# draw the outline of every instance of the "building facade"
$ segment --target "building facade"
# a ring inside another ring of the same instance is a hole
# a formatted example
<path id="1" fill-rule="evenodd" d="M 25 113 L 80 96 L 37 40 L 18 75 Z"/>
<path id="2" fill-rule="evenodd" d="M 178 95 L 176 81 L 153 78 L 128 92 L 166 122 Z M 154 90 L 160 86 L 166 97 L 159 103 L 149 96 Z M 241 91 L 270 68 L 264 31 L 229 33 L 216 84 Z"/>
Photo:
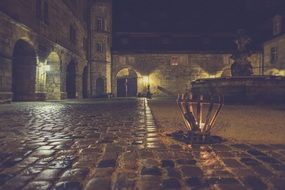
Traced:
<path id="1" fill-rule="evenodd" d="M 234 43 L 235 33 L 201 33 L 197 34 L 185 33 L 128 33 L 112 31 L 112 0 L 0 0 L 0 101 L 51 100 L 59 100 L 67 98 L 78 98 L 101 97 L 109 93 L 122 97 L 144 95 L 149 89 L 155 96 L 174 96 L 178 93 L 182 93 L 191 88 L 191 81 L 201 78 L 230 77 L 230 67 L 232 63 L 231 54 L 236 47 Z M 273 37 L 263 44 L 263 53 L 257 50 L 250 58 L 255 75 L 269 74 L 278 75 L 285 75 L 284 60 L 285 51 L 284 20 L 284 15 L 280 14 L 271 19 Z"/>
<path id="2" fill-rule="evenodd" d="M 203 78 L 207 78 L 228 77 L 232 75 L 230 70 L 232 62 L 231 54 L 237 46 L 234 42 L 235 34 L 225 33 L 208 34 L 170 33 L 118 33 L 113 35 L 112 70 L 112 92 L 118 96 L 135 96 L 139 94 L 145 95 L 148 90 L 155 96 L 175 96 L 179 93 L 183 93 L 187 90 L 191 89 L 191 81 Z M 255 75 L 259 75 L 261 71 L 260 68 L 262 59 L 259 51 L 255 51 L 249 59 L 253 67 L 253 71 Z"/>
<path id="3" fill-rule="evenodd" d="M 90 23 L 91 24 L 90 31 L 91 48 L 90 73 L 90 97 L 100 97 L 107 93 L 111 93 L 111 57 L 112 35 L 112 0 L 98 0 L 93 3 L 91 10 L 91 14 Z"/>
<path id="4" fill-rule="evenodd" d="M 23 0 L 1 0 L 0 5 L 0 101 L 9 101 L 13 100 L 17 101 L 26 100 L 57 100 L 67 98 L 81 98 L 84 90 L 83 80 L 87 66 L 86 49 L 86 40 L 87 36 L 86 23 L 84 20 L 84 12 L 86 5 L 86 1 L 81 1 L 65 0 L 61 1 L 55 0 L 29 0 L 28 2 Z"/>
<path id="5" fill-rule="evenodd" d="M 271 35 L 270 39 L 266 41 L 263 45 L 264 63 L 264 73 L 267 75 L 274 75 L 285 76 L 285 14 L 277 14 L 271 19 L 269 20 L 272 22 L 269 22 L 271 26 Z"/>

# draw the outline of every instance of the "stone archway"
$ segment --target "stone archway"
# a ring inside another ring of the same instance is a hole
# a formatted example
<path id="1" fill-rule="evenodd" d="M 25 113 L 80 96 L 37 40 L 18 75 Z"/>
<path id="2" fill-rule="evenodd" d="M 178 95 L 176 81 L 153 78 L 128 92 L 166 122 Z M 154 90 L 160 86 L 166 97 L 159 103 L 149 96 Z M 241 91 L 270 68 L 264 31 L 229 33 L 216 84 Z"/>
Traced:
<path id="1" fill-rule="evenodd" d="M 85 66 L 83 71 L 82 80 L 82 94 L 83 98 L 88 98 L 88 68 L 89 67 Z"/>
<path id="2" fill-rule="evenodd" d="M 26 41 L 21 39 L 17 41 L 14 47 L 13 53 L 12 76 L 12 83 L 13 101 L 22 101 L 35 100 L 35 96 L 36 76 L 36 70 L 37 64 L 36 66 L 37 60 L 36 53 L 34 49 L 31 44 L 30 44 Z"/>
<path id="3" fill-rule="evenodd" d="M 138 77 L 137 72 L 131 69 L 126 68 L 121 70 L 117 73 L 117 96 L 120 97 L 136 97 L 137 95 L 138 87 L 137 83 Z"/>
<path id="4" fill-rule="evenodd" d="M 67 98 L 73 99 L 76 98 L 76 65 L 74 61 L 71 61 L 68 65 L 66 71 L 66 86 Z"/>
<path id="5" fill-rule="evenodd" d="M 104 95 L 105 91 L 105 80 L 102 78 L 100 77 L 96 79 L 96 97 L 100 97 L 100 96 Z"/>
<path id="6" fill-rule="evenodd" d="M 46 99 L 51 100 L 60 100 L 61 98 L 61 78 L 60 63 L 60 59 L 57 53 L 55 52 L 51 52 L 47 59 L 46 72 Z"/>

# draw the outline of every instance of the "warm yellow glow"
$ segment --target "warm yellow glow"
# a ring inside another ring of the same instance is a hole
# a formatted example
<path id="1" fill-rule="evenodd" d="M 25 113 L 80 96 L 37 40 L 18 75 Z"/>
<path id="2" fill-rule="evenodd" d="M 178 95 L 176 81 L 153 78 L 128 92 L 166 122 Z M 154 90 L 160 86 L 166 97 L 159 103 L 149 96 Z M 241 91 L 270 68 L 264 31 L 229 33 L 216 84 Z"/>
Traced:
<path id="1" fill-rule="evenodd" d="M 143 76 L 143 80 L 144 84 L 149 84 L 149 77 L 147 76 Z"/>
<path id="2" fill-rule="evenodd" d="M 43 92 L 45 89 L 46 78 L 45 63 L 41 62 L 39 62 L 37 66 L 36 77 L 36 90 L 39 92 Z"/>
<path id="3" fill-rule="evenodd" d="M 275 68 L 273 69 L 267 70 L 266 73 L 267 75 L 280 76 L 285 76 L 285 70 L 280 69 L 280 70 Z"/>
<path id="4" fill-rule="evenodd" d="M 51 70 L 50 65 L 45 65 L 44 68 L 45 71 L 48 72 Z"/>

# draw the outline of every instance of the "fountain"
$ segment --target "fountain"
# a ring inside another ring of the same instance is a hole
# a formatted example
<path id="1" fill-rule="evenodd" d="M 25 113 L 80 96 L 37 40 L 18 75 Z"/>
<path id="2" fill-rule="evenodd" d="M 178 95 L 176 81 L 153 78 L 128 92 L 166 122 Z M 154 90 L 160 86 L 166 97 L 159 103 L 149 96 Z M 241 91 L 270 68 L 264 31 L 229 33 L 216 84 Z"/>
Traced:
<path id="1" fill-rule="evenodd" d="M 192 88 L 191 90 L 194 95 L 205 95 L 209 96 L 216 95 L 223 96 L 225 103 L 252 104 L 260 103 L 264 104 L 275 103 L 285 103 L 285 77 L 277 76 L 267 76 L 261 75 L 259 76 L 253 75 L 252 66 L 248 59 L 251 54 L 250 48 L 251 39 L 244 30 L 239 30 L 235 42 L 238 48 L 233 53 L 231 57 L 234 61 L 231 67 L 231 77 L 226 77 L 206 79 L 199 79 L 192 82 Z"/>

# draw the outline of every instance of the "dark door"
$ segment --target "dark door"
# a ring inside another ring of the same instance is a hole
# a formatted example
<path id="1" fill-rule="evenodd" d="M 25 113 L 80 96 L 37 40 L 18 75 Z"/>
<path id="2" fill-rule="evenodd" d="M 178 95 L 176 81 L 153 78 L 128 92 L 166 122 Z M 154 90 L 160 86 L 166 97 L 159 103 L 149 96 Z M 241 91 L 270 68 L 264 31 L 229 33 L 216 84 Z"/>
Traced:
<path id="1" fill-rule="evenodd" d="M 76 98 L 76 70 L 75 65 L 74 63 L 70 63 L 67 68 L 66 79 L 66 84 L 67 98 Z"/>
<path id="2" fill-rule="evenodd" d="M 137 95 L 137 78 L 118 78 L 117 81 L 117 96 L 120 97 L 136 97 Z"/>
<path id="3" fill-rule="evenodd" d="M 34 50 L 32 46 L 28 43 L 23 40 L 19 40 L 16 44 L 14 48 L 13 56 L 12 75 L 12 84 L 13 100 L 15 101 L 19 101 L 34 100 L 35 93 L 36 73 L 36 55 Z"/>
<path id="4" fill-rule="evenodd" d="M 98 78 L 96 81 L 96 96 L 98 97 L 102 97 L 100 96 L 104 95 L 105 91 L 104 88 L 105 90 L 105 84 L 103 83 L 105 83 L 103 78 Z"/>
<path id="5" fill-rule="evenodd" d="M 84 69 L 83 73 L 82 84 L 83 82 L 82 87 L 82 92 L 83 98 L 88 98 L 88 70 L 87 65 Z"/>

